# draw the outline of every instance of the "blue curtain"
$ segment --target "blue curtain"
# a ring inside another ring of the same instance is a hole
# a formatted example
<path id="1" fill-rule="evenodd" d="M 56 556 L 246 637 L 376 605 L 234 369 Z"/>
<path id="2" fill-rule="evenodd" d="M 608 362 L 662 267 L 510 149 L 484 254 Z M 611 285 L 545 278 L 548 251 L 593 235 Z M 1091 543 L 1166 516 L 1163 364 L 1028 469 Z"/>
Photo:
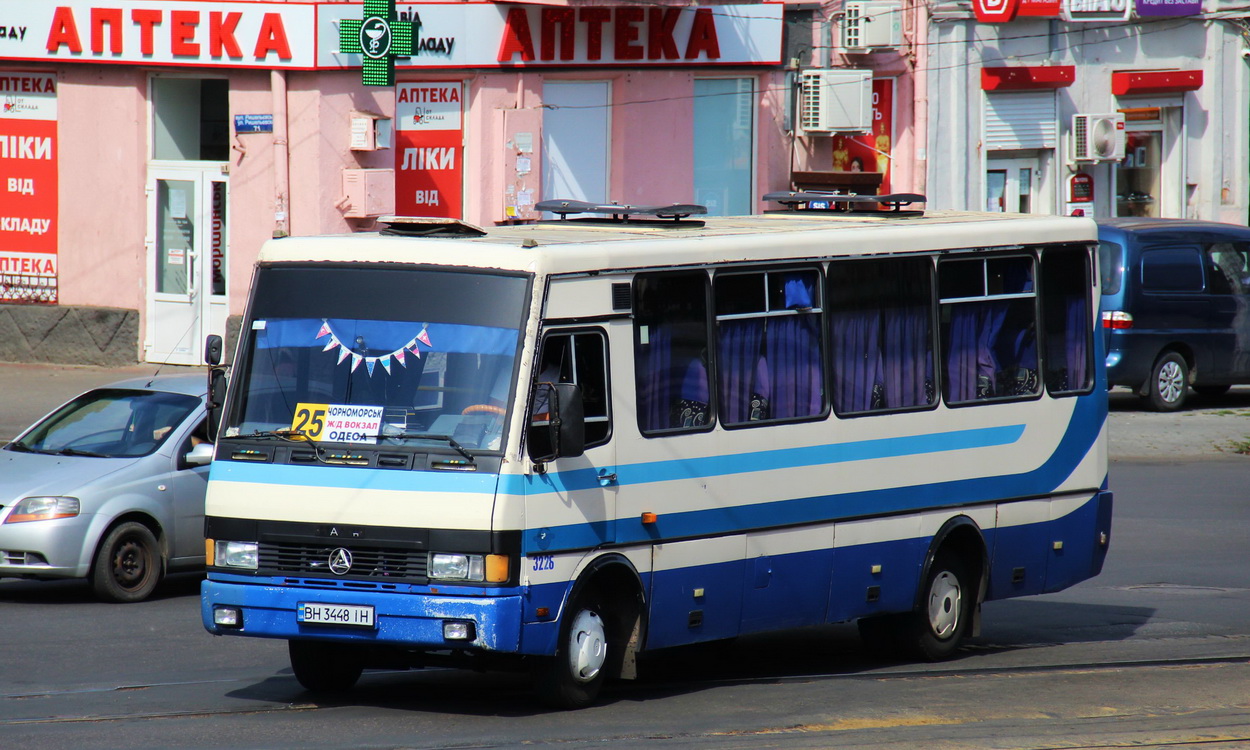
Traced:
<path id="1" fill-rule="evenodd" d="M 855 310 L 835 315 L 832 323 L 833 371 L 833 401 L 835 410 L 841 413 L 866 411 L 874 408 L 874 393 L 882 393 L 885 380 L 881 335 L 881 315 L 875 310 Z"/>
<path id="2" fill-rule="evenodd" d="M 884 362 L 882 369 L 884 395 L 882 408 L 905 408 L 929 405 L 935 401 L 931 327 L 930 322 L 931 306 L 911 304 L 886 307 L 883 312 L 884 322 L 883 338 Z"/>
<path id="3" fill-rule="evenodd" d="M 669 428 L 670 411 L 675 392 L 671 367 L 672 351 L 671 334 L 666 327 L 652 326 L 649 341 L 644 350 L 643 361 L 637 390 L 638 408 L 641 421 L 640 429 L 645 431 Z"/>
<path id="4" fill-rule="evenodd" d="M 770 392 L 760 394 L 767 397 L 771 418 L 782 419 L 815 415 L 821 413 L 823 399 L 820 338 L 818 329 L 819 317 L 813 314 L 789 316 L 769 319 L 765 334 L 767 371 L 771 387 Z"/>
<path id="5" fill-rule="evenodd" d="M 763 358 L 764 318 L 721 321 L 718 326 L 718 344 L 717 357 L 721 412 L 723 421 L 729 425 L 748 421 L 751 415 L 751 402 L 753 393 L 767 398 L 768 383 L 758 382 L 763 378 L 767 378 L 767 366 Z"/>

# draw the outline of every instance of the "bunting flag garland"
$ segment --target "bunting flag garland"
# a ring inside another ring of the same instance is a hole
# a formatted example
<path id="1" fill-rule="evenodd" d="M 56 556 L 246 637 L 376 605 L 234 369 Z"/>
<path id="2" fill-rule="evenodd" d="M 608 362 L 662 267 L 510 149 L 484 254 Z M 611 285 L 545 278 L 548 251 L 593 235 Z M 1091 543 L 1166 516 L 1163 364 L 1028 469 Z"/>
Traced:
<path id="1" fill-rule="evenodd" d="M 376 365 L 380 364 L 387 374 L 391 374 L 391 365 L 393 361 L 407 368 L 406 354 L 410 353 L 418 359 L 422 357 L 419 344 L 432 348 L 433 344 L 428 333 L 428 324 L 423 324 L 420 332 L 406 344 L 393 352 L 379 356 L 364 356 L 354 351 L 334 333 L 327 320 L 323 320 L 315 339 L 329 337 L 322 351 L 326 353 L 338 347 L 337 364 L 342 364 L 350 355 L 351 359 L 350 371 L 355 372 L 363 361 L 370 376 L 372 376 Z M 358 346 L 362 343 L 362 339 L 357 339 Z"/>

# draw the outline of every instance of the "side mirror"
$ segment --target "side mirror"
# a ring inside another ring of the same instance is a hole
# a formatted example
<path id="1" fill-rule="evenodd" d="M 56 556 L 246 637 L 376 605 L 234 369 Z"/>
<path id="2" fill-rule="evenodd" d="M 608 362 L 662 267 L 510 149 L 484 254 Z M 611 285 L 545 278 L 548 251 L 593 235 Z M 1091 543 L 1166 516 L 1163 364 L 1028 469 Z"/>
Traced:
<path id="1" fill-rule="evenodd" d="M 212 443 L 200 443 L 192 448 L 184 457 L 184 463 L 189 466 L 201 466 L 208 465 L 213 459 L 215 448 Z"/>
<path id="2" fill-rule="evenodd" d="M 225 371 L 218 367 L 213 367 L 208 372 L 207 397 L 206 409 L 207 413 L 207 430 L 209 439 L 213 442 L 217 441 L 219 425 L 222 414 L 222 408 L 226 393 L 226 378 Z"/>
<path id="3" fill-rule="evenodd" d="M 210 335 L 206 337 L 204 356 L 205 362 L 210 366 L 215 366 L 221 363 L 223 346 L 222 336 L 216 335 Z"/>
<path id="4" fill-rule="evenodd" d="M 546 420 L 531 422 L 528 444 L 531 460 L 538 464 L 563 457 L 568 458 L 583 455 L 585 448 L 585 430 L 583 401 L 579 385 L 570 383 L 541 383 L 536 386 L 535 404 L 546 403 Z"/>

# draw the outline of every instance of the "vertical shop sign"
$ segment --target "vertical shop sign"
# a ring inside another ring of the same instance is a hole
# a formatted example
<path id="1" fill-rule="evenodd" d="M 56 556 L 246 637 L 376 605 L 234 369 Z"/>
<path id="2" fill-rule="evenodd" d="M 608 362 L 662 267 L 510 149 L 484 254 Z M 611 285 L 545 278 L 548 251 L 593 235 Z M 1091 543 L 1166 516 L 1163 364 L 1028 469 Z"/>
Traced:
<path id="1" fill-rule="evenodd" d="M 892 146 L 894 80 L 881 78 L 872 81 L 872 131 L 870 135 L 852 136 L 837 135 L 833 139 L 833 170 L 838 171 L 849 171 L 880 172 L 883 176 L 879 194 L 890 193 L 890 157 Z"/>
<path id="2" fill-rule="evenodd" d="M 0 72 L 0 229 L 0 302 L 57 302 L 58 165 L 56 74 L 31 72 Z"/>
<path id="3" fill-rule="evenodd" d="M 399 215 L 462 218 L 463 170 L 463 98 L 461 82 L 403 82 L 396 86 L 395 178 L 396 182 L 395 210 Z"/>

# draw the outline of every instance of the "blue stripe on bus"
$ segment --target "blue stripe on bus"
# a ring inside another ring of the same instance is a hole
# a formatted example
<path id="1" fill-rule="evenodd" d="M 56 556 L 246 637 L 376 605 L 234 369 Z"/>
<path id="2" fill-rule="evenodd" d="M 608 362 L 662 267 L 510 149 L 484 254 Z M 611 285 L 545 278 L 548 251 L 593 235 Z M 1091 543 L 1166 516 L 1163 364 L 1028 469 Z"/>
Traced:
<path id="1" fill-rule="evenodd" d="M 623 544 L 736 533 L 752 530 L 943 507 L 1048 495 L 1065 481 L 1094 444 L 1106 416 L 1106 408 L 1094 399 L 1078 399 L 1063 437 L 1049 457 L 1035 470 L 1012 475 L 983 477 L 847 493 L 834 493 L 764 503 L 742 504 L 682 513 L 660 513 L 656 523 L 644 525 L 636 517 L 616 520 L 614 541 Z M 523 551 L 549 553 L 561 550 L 593 547 L 604 543 L 603 530 L 586 522 L 528 531 L 523 540 Z M 544 534 L 539 546 L 538 533 Z"/>
<path id="2" fill-rule="evenodd" d="M 1026 425 L 1020 424 L 916 435 L 725 455 L 620 465 L 616 468 L 619 486 L 637 485 L 678 480 L 695 479 L 877 459 L 920 455 L 957 450 L 993 447 L 1014 444 L 1023 435 Z M 591 468 L 526 477 L 517 475 L 504 477 L 501 488 L 505 493 L 530 495 L 591 489 L 600 487 L 597 469 Z"/>

